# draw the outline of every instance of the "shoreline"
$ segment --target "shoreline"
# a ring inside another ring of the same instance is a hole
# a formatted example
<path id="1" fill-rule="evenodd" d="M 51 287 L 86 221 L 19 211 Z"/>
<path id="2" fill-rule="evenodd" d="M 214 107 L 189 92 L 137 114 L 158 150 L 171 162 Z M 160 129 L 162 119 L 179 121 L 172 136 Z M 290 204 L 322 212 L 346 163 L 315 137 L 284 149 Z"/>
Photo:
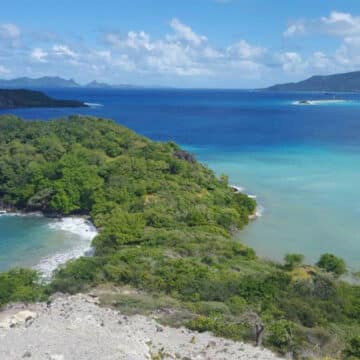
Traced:
<path id="1" fill-rule="evenodd" d="M 17 216 L 21 217 L 25 216 L 30 217 L 42 217 L 55 221 L 47 223 L 49 231 L 53 231 L 66 233 L 78 236 L 80 239 L 69 248 L 60 249 L 43 257 L 34 265 L 31 268 L 38 271 L 42 280 L 49 281 L 52 276 L 54 271 L 70 260 L 73 260 L 83 256 L 93 256 L 94 250 L 91 245 L 92 241 L 97 235 L 99 232 L 91 221 L 88 216 L 62 216 L 54 214 L 50 216 L 39 211 L 33 212 L 29 212 L 11 209 L 9 212 L 8 209 L 0 208 L 0 217 L 5 216 Z"/>
<path id="2" fill-rule="evenodd" d="M 261 217 L 262 217 L 263 213 L 265 209 L 262 205 L 257 202 L 256 203 L 256 208 L 253 214 L 249 215 L 249 220 L 255 220 Z M 257 196 L 253 194 L 249 194 L 245 192 L 245 188 L 242 187 L 237 185 L 231 184 L 233 185 L 229 185 L 230 189 L 231 189 L 236 193 L 241 193 L 246 195 L 250 198 L 256 200 L 257 198 Z"/>
<path id="3" fill-rule="evenodd" d="M 355 102 L 353 101 L 342 99 L 320 99 L 318 100 L 301 100 L 293 101 L 292 104 L 295 105 L 305 106 L 308 105 L 328 105 L 345 104 L 349 104 Z"/>

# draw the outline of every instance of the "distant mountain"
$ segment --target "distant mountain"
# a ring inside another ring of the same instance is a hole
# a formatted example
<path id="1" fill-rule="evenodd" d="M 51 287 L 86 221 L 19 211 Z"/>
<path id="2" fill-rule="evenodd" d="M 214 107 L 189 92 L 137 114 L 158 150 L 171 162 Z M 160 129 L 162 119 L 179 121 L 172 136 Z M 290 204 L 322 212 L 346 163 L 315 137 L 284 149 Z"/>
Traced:
<path id="1" fill-rule="evenodd" d="M 57 107 L 69 107 L 73 108 L 80 107 L 88 107 L 84 103 L 74 100 L 62 100 L 54 99 L 48 96 L 43 93 L 38 91 L 24 90 L 18 90 L 0 89 L 0 109 L 9 109 L 31 107 L 48 107 L 52 108 Z"/>
<path id="2" fill-rule="evenodd" d="M 58 77 L 45 76 L 45 77 L 36 78 L 22 77 L 8 80 L 0 79 L 0 89 L 38 89 L 49 88 L 47 89 L 56 88 L 100 88 L 104 89 L 107 88 L 135 88 L 139 86 L 129 84 L 111 85 L 103 82 L 99 82 L 95 80 L 85 85 L 81 85 L 72 79 L 65 79 Z"/>
<path id="3" fill-rule="evenodd" d="M 24 77 L 8 80 L 0 80 L 0 88 L 12 89 L 17 88 L 23 88 L 27 89 L 32 88 L 70 88 L 79 87 L 81 86 L 72 79 L 67 80 L 59 77 L 51 77 L 45 76 L 47 77 L 36 78 L 32 78 Z"/>
<path id="4" fill-rule="evenodd" d="M 84 86 L 87 88 L 113 88 L 114 86 L 94 80 L 94 81 L 91 82 Z"/>
<path id="5" fill-rule="evenodd" d="M 313 76 L 306 80 L 295 83 L 288 83 L 275 85 L 268 88 L 265 90 L 276 91 L 329 91 L 333 92 L 350 91 L 360 91 L 360 71 L 346 73 L 329 75 L 325 76 Z"/>
<path id="6" fill-rule="evenodd" d="M 107 89 L 126 88 L 139 88 L 140 86 L 129 84 L 118 84 L 112 85 L 94 80 L 83 87 L 90 88 L 100 88 L 104 89 L 109 88 Z"/>

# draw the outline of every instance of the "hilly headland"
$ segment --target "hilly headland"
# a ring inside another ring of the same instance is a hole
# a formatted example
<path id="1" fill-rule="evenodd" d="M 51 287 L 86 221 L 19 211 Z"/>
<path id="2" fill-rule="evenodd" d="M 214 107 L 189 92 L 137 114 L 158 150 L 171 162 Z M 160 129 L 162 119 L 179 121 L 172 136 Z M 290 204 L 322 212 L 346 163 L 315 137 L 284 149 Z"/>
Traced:
<path id="1" fill-rule="evenodd" d="M 2 116 L 0 121 L 0 200 L 4 206 L 27 211 L 41 211 L 46 214 L 89 216 L 99 231 L 93 242 L 94 254 L 71 261 L 56 270 L 50 283 L 41 283 L 35 270 L 15 269 L 0 274 L 0 305 L 4 307 L 9 303 L 47 301 L 50 309 L 53 301 L 52 294 L 59 292 L 74 294 L 88 292 L 99 298 L 102 305 L 127 314 L 144 314 L 154 316 L 164 325 L 181 326 L 202 333 L 209 331 L 218 336 L 265 346 L 281 354 L 297 358 L 330 356 L 334 358 L 358 357 L 360 338 L 359 287 L 343 281 L 341 277 L 346 271 L 345 263 L 334 255 L 325 253 L 315 265 L 304 265 L 302 254 L 288 254 L 281 264 L 258 258 L 254 250 L 235 240 L 233 235 L 247 225 L 256 208 L 255 200 L 230 187 L 226 175 L 218 176 L 173 142 L 155 142 L 111 121 L 93 117 L 76 116 L 50 121 L 26 121 L 13 116 Z M 82 307 L 76 299 L 68 298 L 56 303 L 54 311 L 70 317 L 74 307 Z M 50 311 L 41 310 L 39 319 L 32 313 L 25 331 L 41 334 L 40 325 L 46 315 L 53 319 Z M 9 342 L 18 337 L 17 329 L 11 334 L 11 328 L 3 331 Z M 166 358 L 159 349 L 153 358 Z M 196 335 L 191 334 L 189 342 L 196 343 Z M 64 326 L 80 327 L 79 321 Z"/>

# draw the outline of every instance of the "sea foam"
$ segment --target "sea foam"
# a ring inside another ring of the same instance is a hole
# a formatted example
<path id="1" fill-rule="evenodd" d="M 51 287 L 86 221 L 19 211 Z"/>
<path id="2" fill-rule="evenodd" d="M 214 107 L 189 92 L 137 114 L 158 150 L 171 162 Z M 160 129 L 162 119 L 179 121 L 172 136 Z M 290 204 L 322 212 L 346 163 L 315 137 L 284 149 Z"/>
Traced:
<path id="1" fill-rule="evenodd" d="M 98 103 L 85 102 L 84 104 L 89 107 L 94 108 L 98 107 L 102 107 L 105 105 Z"/>
<path id="2" fill-rule="evenodd" d="M 253 194 L 249 194 L 245 192 L 245 188 L 242 187 L 237 185 L 230 185 L 230 189 L 231 188 L 236 192 L 244 193 L 245 194 L 250 198 L 256 200 L 257 198 L 257 196 Z M 254 219 L 258 218 L 262 216 L 265 209 L 263 206 L 258 203 L 257 202 L 257 206 L 255 212 L 250 218 Z"/>
<path id="3" fill-rule="evenodd" d="M 295 101 L 291 103 L 294 105 L 299 105 L 303 106 L 312 105 L 329 105 L 344 104 L 351 103 L 352 101 L 340 99 L 325 99 L 323 100 L 313 100 Z"/>
<path id="4" fill-rule="evenodd" d="M 57 269 L 60 265 L 65 263 L 70 260 L 78 258 L 85 255 L 86 256 L 92 255 L 93 251 L 91 243 L 94 238 L 98 233 L 96 229 L 92 223 L 84 218 L 76 217 L 70 217 L 66 218 L 62 218 L 48 224 L 49 228 L 56 231 L 61 231 L 77 235 L 79 236 L 79 241 L 72 247 L 63 251 L 45 257 L 33 268 L 39 271 L 45 281 L 51 278 L 53 271 Z"/>

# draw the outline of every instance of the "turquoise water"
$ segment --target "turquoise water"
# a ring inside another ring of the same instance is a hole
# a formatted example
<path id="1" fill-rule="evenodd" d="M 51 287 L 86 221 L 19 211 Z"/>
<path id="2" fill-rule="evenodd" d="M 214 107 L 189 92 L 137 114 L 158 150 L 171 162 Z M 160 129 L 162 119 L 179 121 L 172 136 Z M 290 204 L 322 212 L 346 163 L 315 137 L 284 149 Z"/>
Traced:
<path id="1" fill-rule="evenodd" d="M 62 220 L 50 219 L 36 215 L 19 216 L 9 215 L 0 215 L 0 272 L 13 267 L 34 267 L 44 273 L 49 273 L 56 268 L 56 266 L 75 255 L 79 255 L 89 247 L 89 239 L 81 233 L 84 227 L 83 221 L 78 221 L 74 224 L 74 220 L 66 221 Z M 75 229 L 75 224 L 80 229 Z M 92 234 L 88 231 L 85 235 Z"/>
<path id="2" fill-rule="evenodd" d="M 262 217 L 252 223 L 238 235 L 242 241 L 254 247 L 260 255 L 279 260 L 288 252 L 300 252 L 305 254 L 308 261 L 315 262 L 321 253 L 331 252 L 343 257 L 352 268 L 360 270 L 360 107 L 360 94 L 337 94 L 335 98 L 346 102 L 315 102 L 319 100 L 334 100 L 334 95 L 319 93 L 277 93 L 252 91 L 220 90 L 118 89 L 109 90 L 93 89 L 47 90 L 49 95 L 60 98 L 78 99 L 83 101 L 104 105 L 99 107 L 76 109 L 20 109 L 12 112 L 27 119 L 49 119 L 77 113 L 109 118 L 155 140 L 173 140 L 194 152 L 198 159 L 205 162 L 219 173 L 229 174 L 231 183 L 244 187 L 246 192 L 257 195 L 258 203 L 265 208 Z M 295 105 L 303 99 L 315 101 L 312 105 Z"/>
<path id="3" fill-rule="evenodd" d="M 360 212 L 360 157 L 358 153 L 323 148 L 295 147 L 297 148 L 274 149 L 270 152 L 265 150 L 247 151 L 232 154 L 206 149 L 197 149 L 198 156 L 219 173 L 227 173 L 230 177 L 230 183 L 242 186 L 248 194 L 256 194 L 259 205 L 264 208 L 260 217 L 239 234 L 240 239 L 256 249 L 259 255 L 281 261 L 284 254 L 297 252 L 304 253 L 308 261 L 315 262 L 323 252 L 332 252 L 346 259 L 349 266 L 355 269 L 359 267 L 360 230 L 359 226 Z"/>

